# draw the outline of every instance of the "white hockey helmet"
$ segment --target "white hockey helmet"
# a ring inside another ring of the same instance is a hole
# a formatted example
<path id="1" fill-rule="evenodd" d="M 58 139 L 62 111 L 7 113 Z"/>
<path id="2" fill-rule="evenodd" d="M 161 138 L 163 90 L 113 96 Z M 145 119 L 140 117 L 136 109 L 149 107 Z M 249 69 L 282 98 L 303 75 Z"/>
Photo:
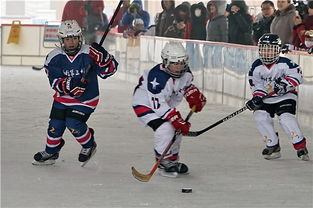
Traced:
<path id="1" fill-rule="evenodd" d="M 59 39 L 61 46 L 62 49 L 69 55 L 74 55 L 80 50 L 82 43 L 82 30 L 76 20 L 67 20 L 62 22 L 59 28 L 57 35 Z M 64 43 L 63 39 L 69 37 L 78 37 L 79 39 L 79 44 L 77 48 L 73 49 L 68 49 L 64 47 Z"/>
<path id="2" fill-rule="evenodd" d="M 168 42 L 164 47 L 162 50 L 161 55 L 161 57 L 163 61 L 163 63 L 168 73 L 172 76 L 176 78 L 178 78 L 182 76 L 186 71 L 188 67 L 187 68 L 189 61 L 189 57 L 182 43 L 178 42 Z M 171 64 L 175 64 L 176 63 L 182 63 L 185 65 L 183 70 L 178 74 L 179 73 L 174 73 L 168 70 L 168 66 Z"/>

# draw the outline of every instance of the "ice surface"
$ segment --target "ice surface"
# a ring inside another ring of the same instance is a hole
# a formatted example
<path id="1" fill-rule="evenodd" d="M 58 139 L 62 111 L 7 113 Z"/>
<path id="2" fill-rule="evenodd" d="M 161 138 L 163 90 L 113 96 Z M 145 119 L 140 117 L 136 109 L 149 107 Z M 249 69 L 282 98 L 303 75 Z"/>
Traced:
<path id="1" fill-rule="evenodd" d="M 298 159 L 295 151 L 280 127 L 278 129 L 281 139 L 282 157 L 274 161 L 263 160 L 261 154 L 264 144 L 255 127 L 251 112 L 246 111 L 196 138 L 184 137 L 181 149 L 181 161 L 189 165 L 190 174 L 176 179 L 165 178 L 155 174 L 148 183 L 140 182 L 133 178 L 130 167 L 134 165 L 139 172 L 148 173 L 154 164 L 152 141 L 152 130 L 141 126 L 131 107 L 131 101 L 134 84 L 112 78 L 101 80 L 101 101 L 97 109 L 88 122 L 95 130 L 98 152 L 83 169 L 78 161 L 80 146 L 68 132 L 63 136 L 66 142 L 55 165 L 48 167 L 38 167 L 31 164 L 34 153 L 44 150 L 47 123 L 51 105 L 53 92 L 50 88 L 44 71 L 35 71 L 28 67 L 1 66 L 1 98 L 2 102 L 1 117 L 2 124 L 1 139 L 1 187 L 2 207 L 29 207 L 34 208 L 71 207 L 69 208 L 92 207 L 123 208 L 129 207 L 138 208 L 142 207 L 213 208 L 248 208 L 313 207 L 313 170 L 312 161 L 306 162 Z M 199 130 L 213 123 L 238 109 L 227 106 L 207 104 L 202 113 L 194 114 L 191 120 L 193 130 Z M 313 159 L 313 128 L 301 127 L 308 140 L 308 149 Z M 183 103 L 181 109 L 183 116 L 188 113 L 187 103 Z M 182 193 L 181 188 L 191 187 L 194 191 L 189 194 Z"/>

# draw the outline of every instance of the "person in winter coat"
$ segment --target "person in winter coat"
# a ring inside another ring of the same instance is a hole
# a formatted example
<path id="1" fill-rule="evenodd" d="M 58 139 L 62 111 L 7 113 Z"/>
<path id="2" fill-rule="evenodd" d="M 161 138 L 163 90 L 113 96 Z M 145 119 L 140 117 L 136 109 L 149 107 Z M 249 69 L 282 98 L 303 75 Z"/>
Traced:
<path id="1" fill-rule="evenodd" d="M 65 5 L 63 11 L 62 18 L 62 22 L 66 21 L 67 20 L 76 20 L 80 27 L 84 29 L 83 30 L 85 29 L 86 25 L 85 19 L 87 14 L 84 8 L 85 2 L 82 0 L 69 0 Z"/>
<path id="2" fill-rule="evenodd" d="M 213 1 L 209 1 L 207 5 L 208 15 L 209 20 L 208 21 L 206 27 L 206 34 L 207 32 L 206 39 L 207 41 L 224 42 L 228 42 L 228 24 L 227 17 L 224 15 L 226 6 L 226 1 L 214 0 Z"/>
<path id="3" fill-rule="evenodd" d="M 130 5 L 127 12 L 123 15 L 122 20 L 122 25 L 130 27 L 134 19 L 140 18 L 141 19 L 144 21 L 144 25 L 145 29 L 148 29 L 150 22 L 150 16 L 148 12 L 144 11 L 142 5 L 142 1 L 140 0 L 133 0 L 133 1 Z"/>
<path id="4" fill-rule="evenodd" d="M 280 38 L 282 42 L 282 45 L 289 44 L 293 43 L 292 42 L 292 36 L 293 28 L 295 24 L 294 22 L 296 14 L 296 10 L 293 4 L 291 4 L 290 0 L 281 0 L 277 1 L 277 6 L 278 10 L 275 13 L 275 17 L 272 22 L 271 27 L 270 26 L 271 33 L 277 34 Z"/>
<path id="5" fill-rule="evenodd" d="M 172 25 L 165 31 L 164 36 L 167 37 L 177 38 L 184 39 L 189 39 L 191 35 L 191 25 L 190 14 L 190 10 L 188 6 L 184 4 L 180 4 L 175 8 L 174 15 L 175 19 Z"/>
<path id="6" fill-rule="evenodd" d="M 295 25 L 293 31 L 293 42 L 292 42 L 295 47 L 306 49 L 310 48 L 310 46 L 306 43 L 305 42 L 306 38 L 309 39 L 311 38 L 308 32 L 306 36 L 306 32 L 312 30 L 313 30 L 313 1 L 309 1 L 307 7 L 308 5 L 308 15 L 304 17 L 303 21 L 300 15 L 297 15 L 295 19 Z"/>
<path id="7" fill-rule="evenodd" d="M 246 45 L 253 45 L 252 36 L 252 17 L 248 12 L 248 8 L 245 2 L 241 0 L 235 0 L 237 1 L 232 1 L 231 6 L 231 10 L 228 16 L 229 26 L 229 43 L 241 44 Z"/>
<path id="8" fill-rule="evenodd" d="M 253 32 L 253 39 L 255 43 L 256 44 L 257 44 L 259 39 L 262 35 L 266 33 L 270 33 L 270 27 L 273 20 L 275 16 L 274 15 L 275 11 L 275 7 L 273 2 L 269 0 L 266 0 L 262 2 L 261 7 L 262 12 L 262 16 L 257 22 L 253 23 L 253 28 L 252 26 Z"/>
<path id="9" fill-rule="evenodd" d="M 161 13 L 157 14 L 158 16 L 155 18 L 159 21 L 156 22 L 155 35 L 158 36 L 164 37 L 164 33 L 167 29 L 169 27 L 173 24 L 174 20 L 175 1 L 173 0 L 162 0 L 161 3 L 163 10 Z"/>
<path id="10" fill-rule="evenodd" d="M 189 39 L 202 40 L 206 40 L 206 24 L 208 19 L 207 16 L 207 11 L 203 3 L 201 1 L 200 3 L 194 4 L 192 5 L 190 10 L 191 16 L 191 35 Z"/>
<path id="11" fill-rule="evenodd" d="M 123 2 L 122 6 L 119 10 L 116 17 L 115 18 L 113 22 L 112 27 L 113 28 L 117 26 L 117 29 L 118 33 L 124 33 L 122 32 L 128 28 L 128 26 L 123 26 L 121 23 L 122 18 L 125 13 L 127 13 L 128 9 L 130 5 L 130 0 L 123 0 Z"/>

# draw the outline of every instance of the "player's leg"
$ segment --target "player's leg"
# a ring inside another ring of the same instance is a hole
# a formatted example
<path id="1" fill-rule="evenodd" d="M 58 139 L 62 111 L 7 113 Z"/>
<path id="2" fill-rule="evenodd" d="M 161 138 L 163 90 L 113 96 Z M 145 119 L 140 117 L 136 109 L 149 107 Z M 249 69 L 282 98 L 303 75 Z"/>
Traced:
<path id="1" fill-rule="evenodd" d="M 308 151 L 306 147 L 306 139 L 304 138 L 295 115 L 296 113 L 296 101 L 292 100 L 285 100 L 287 101 L 280 102 L 277 109 L 277 114 L 279 117 L 279 122 L 282 127 L 287 135 L 289 140 L 290 140 L 293 145 L 294 149 L 297 150 L 297 156 L 303 160 L 307 161 L 309 158 Z"/>
<path id="2" fill-rule="evenodd" d="M 262 151 L 262 155 L 263 155 L 265 159 L 275 159 L 281 157 L 280 150 L 279 140 L 278 136 L 275 131 L 274 126 L 273 119 L 267 111 L 263 110 L 258 110 L 254 112 L 254 120 L 255 118 L 257 128 L 264 139 L 266 143 L 266 148 Z"/>
<path id="3" fill-rule="evenodd" d="M 46 146 L 44 151 L 39 152 L 34 155 L 34 160 L 33 164 L 36 165 L 45 165 L 54 164 L 56 159 L 59 157 L 59 152 L 63 146 L 64 145 L 64 141 L 62 138 L 62 136 L 66 127 L 65 126 L 65 110 L 52 107 L 51 114 L 50 112 L 50 117 L 49 126 L 47 131 Z"/>
<path id="4" fill-rule="evenodd" d="M 78 160 L 81 162 L 86 162 L 95 154 L 97 145 L 94 138 L 94 131 L 93 129 L 88 127 L 86 123 L 86 122 L 91 114 L 87 113 L 77 110 L 72 109 L 68 109 L 66 115 L 66 126 L 82 147 L 81 151 L 79 155 Z"/>
<path id="5" fill-rule="evenodd" d="M 182 135 L 177 135 L 176 140 L 165 157 L 161 160 L 159 168 L 160 172 L 161 175 L 171 177 L 176 177 L 178 173 L 179 174 L 184 174 L 188 172 L 188 168 L 185 164 L 181 163 L 178 162 L 179 158 L 179 152 Z M 167 146 L 171 141 L 175 133 L 175 130 L 170 122 L 164 122 L 162 125 L 157 128 L 154 134 L 154 148 L 155 152 L 156 160 L 158 160 L 159 156 L 164 152 Z"/>

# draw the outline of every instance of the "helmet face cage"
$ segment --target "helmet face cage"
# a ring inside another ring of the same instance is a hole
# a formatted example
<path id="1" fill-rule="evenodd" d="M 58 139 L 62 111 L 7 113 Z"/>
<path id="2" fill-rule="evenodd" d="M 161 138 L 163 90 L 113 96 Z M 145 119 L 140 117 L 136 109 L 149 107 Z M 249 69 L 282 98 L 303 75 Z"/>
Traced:
<path id="1" fill-rule="evenodd" d="M 277 61 L 279 57 L 280 53 L 280 49 L 281 50 L 279 45 L 262 44 L 258 44 L 259 52 L 259 56 L 262 63 L 268 65 L 273 63 Z"/>
<path id="2" fill-rule="evenodd" d="M 62 22 L 59 29 L 57 36 L 58 36 L 61 47 L 64 52 L 69 55 L 75 55 L 80 49 L 81 48 L 83 39 L 82 34 L 82 30 L 78 24 L 75 20 L 67 20 L 63 22 Z M 73 37 L 77 37 L 79 38 L 79 42 L 78 46 L 74 49 L 69 49 L 65 47 L 64 42 L 64 38 L 70 38 Z"/>
<path id="3" fill-rule="evenodd" d="M 181 77 L 187 70 L 188 68 L 189 58 L 185 50 L 185 49 L 181 43 L 171 42 L 166 44 L 161 53 L 161 56 L 167 73 L 169 73 L 172 77 L 177 78 Z M 184 65 L 184 67 L 179 73 L 170 71 L 169 69 L 169 65 L 171 64 L 180 64 Z"/>
<path id="4" fill-rule="evenodd" d="M 281 50 L 281 41 L 278 35 L 269 33 L 266 33 L 260 38 L 258 43 L 259 57 L 263 64 L 269 65 L 272 64 L 278 60 Z"/>

